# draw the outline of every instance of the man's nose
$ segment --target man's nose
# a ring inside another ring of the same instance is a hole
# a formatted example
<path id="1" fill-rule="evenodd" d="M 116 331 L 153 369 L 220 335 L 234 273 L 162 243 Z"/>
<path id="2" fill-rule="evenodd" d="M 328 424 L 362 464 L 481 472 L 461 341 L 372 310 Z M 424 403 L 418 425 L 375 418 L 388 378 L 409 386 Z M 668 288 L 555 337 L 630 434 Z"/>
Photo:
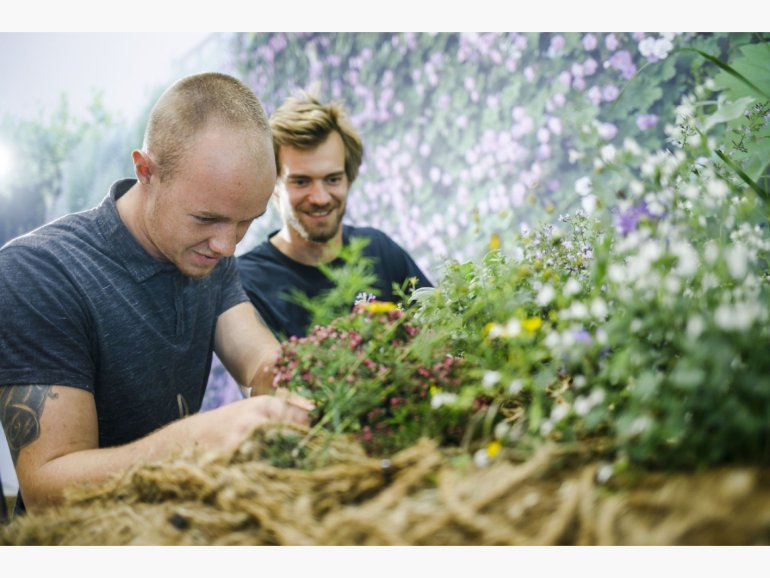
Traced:
<path id="1" fill-rule="evenodd" d="M 329 203 L 332 197 L 327 190 L 323 180 L 314 180 L 311 184 L 310 193 L 308 197 L 308 201 L 316 205 L 325 205 Z"/>
<path id="2" fill-rule="evenodd" d="M 220 256 L 228 257 L 234 254 L 238 240 L 236 227 L 231 227 L 224 227 L 209 239 L 209 247 L 211 251 Z"/>

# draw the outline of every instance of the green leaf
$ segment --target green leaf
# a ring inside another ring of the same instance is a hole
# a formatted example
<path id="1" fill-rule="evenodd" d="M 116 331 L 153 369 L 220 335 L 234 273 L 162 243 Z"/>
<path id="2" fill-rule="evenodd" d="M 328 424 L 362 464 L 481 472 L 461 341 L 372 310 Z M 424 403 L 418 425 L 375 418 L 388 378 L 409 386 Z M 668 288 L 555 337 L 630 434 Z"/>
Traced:
<path id="1" fill-rule="evenodd" d="M 746 110 L 756 99 L 751 96 L 747 96 L 735 101 L 728 101 L 720 102 L 716 110 L 713 114 L 706 118 L 703 127 L 704 132 L 710 131 L 715 125 L 731 121 L 742 117 Z"/>

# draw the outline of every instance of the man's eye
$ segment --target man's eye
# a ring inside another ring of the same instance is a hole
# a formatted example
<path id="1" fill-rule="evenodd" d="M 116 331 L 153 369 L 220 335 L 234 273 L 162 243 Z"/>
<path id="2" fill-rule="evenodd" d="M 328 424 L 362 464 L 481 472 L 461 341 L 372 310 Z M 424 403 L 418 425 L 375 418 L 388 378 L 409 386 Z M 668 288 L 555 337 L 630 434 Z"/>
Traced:
<path id="1" fill-rule="evenodd" d="M 216 219 L 212 217 L 196 216 L 195 217 L 195 218 L 199 223 L 204 224 L 211 224 L 217 221 L 216 220 Z"/>

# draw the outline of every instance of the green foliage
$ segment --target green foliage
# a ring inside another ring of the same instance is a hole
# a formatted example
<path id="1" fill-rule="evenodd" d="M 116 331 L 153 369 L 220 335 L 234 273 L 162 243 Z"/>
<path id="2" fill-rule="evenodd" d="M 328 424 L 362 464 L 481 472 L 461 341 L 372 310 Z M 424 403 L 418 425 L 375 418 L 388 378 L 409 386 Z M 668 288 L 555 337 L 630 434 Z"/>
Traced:
<path id="1" fill-rule="evenodd" d="M 322 326 L 349 312 L 360 293 L 371 294 L 376 281 L 370 258 L 366 257 L 361 253 L 370 240 L 363 238 L 354 238 L 348 245 L 343 247 L 338 258 L 346 265 L 342 267 L 329 264 L 323 264 L 318 267 L 333 283 L 333 287 L 314 298 L 310 298 L 299 290 L 295 290 L 289 297 L 310 312 L 310 320 L 309 327 Z"/>

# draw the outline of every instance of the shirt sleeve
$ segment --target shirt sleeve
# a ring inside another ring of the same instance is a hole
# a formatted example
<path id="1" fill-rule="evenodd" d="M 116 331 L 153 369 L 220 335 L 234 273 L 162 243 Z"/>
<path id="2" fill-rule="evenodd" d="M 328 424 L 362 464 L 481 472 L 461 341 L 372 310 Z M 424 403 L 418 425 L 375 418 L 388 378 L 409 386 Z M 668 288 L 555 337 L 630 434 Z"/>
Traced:
<path id="1" fill-rule="evenodd" d="M 89 310 L 81 293 L 63 266 L 49 253 L 22 246 L 10 246 L 0 251 L 0 345 L 3 354 L 0 363 L 0 385 L 68 385 L 93 391 L 95 368 L 89 335 L 91 322 Z"/>

